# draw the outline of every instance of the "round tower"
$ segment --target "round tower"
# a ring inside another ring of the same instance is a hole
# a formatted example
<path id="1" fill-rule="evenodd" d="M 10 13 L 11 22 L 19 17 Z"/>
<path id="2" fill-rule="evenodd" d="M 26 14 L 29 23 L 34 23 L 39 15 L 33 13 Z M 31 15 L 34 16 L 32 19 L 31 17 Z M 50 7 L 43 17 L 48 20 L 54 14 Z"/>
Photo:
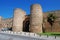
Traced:
<path id="1" fill-rule="evenodd" d="M 31 8 L 30 12 L 31 10 L 30 14 L 31 12 L 30 19 L 30 32 L 34 32 L 39 33 L 37 32 L 42 33 L 42 29 L 43 19 L 43 15 L 41 6 L 39 4 L 35 4 L 31 6 Z"/>
<path id="2" fill-rule="evenodd" d="M 26 12 L 21 9 L 17 8 L 14 10 L 14 14 L 13 23 L 13 31 L 19 32 L 23 31 L 23 22 L 25 18 L 26 13 L 24 13 Z"/>

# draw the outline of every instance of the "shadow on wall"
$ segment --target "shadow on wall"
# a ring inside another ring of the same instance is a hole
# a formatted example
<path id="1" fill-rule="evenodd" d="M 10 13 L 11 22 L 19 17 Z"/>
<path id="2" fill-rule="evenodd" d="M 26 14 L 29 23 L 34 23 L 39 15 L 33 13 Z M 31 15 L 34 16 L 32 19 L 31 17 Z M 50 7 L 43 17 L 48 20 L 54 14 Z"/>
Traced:
<path id="1" fill-rule="evenodd" d="M 28 18 L 24 20 L 23 23 L 23 32 L 29 32 L 29 26 L 30 22 Z"/>

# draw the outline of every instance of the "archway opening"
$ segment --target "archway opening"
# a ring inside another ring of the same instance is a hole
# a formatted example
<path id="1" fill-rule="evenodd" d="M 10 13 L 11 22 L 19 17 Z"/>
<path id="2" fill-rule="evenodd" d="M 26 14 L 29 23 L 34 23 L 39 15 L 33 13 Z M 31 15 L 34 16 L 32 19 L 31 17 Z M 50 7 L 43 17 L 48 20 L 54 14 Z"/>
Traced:
<path id="1" fill-rule="evenodd" d="M 25 32 L 29 32 L 29 26 L 30 22 L 29 19 L 25 19 L 23 23 L 23 31 Z"/>

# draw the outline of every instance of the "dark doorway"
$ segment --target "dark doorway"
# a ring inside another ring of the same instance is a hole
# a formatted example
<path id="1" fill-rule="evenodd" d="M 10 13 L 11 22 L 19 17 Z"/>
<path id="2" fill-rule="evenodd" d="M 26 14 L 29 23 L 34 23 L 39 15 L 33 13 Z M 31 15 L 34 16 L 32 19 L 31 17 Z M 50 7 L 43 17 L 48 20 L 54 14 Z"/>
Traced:
<path id="1" fill-rule="evenodd" d="M 29 20 L 25 20 L 23 23 L 23 31 L 25 32 L 29 32 L 29 24 L 30 24 Z"/>

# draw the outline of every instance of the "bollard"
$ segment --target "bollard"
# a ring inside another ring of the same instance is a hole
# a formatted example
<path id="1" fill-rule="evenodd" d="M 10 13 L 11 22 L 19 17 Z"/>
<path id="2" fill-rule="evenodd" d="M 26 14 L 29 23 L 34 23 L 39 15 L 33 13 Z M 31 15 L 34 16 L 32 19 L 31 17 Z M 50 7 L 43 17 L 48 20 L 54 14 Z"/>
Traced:
<path id="1" fill-rule="evenodd" d="M 22 34 L 22 32 L 19 33 Z"/>
<path id="2" fill-rule="evenodd" d="M 30 37 L 30 32 L 29 35 Z"/>
<path id="3" fill-rule="evenodd" d="M 26 35 L 25 31 L 24 34 L 25 35 Z"/>
<path id="4" fill-rule="evenodd" d="M 55 38 L 56 40 L 56 35 Z"/>
<path id="5" fill-rule="evenodd" d="M 13 33 L 16 34 L 16 32 Z"/>
<path id="6" fill-rule="evenodd" d="M 40 36 L 41 38 L 41 33 Z"/>
<path id="7" fill-rule="evenodd" d="M 35 32 L 34 35 L 35 37 Z"/>
<path id="8" fill-rule="evenodd" d="M 47 37 L 48 39 L 48 34 Z"/>
<path id="9" fill-rule="evenodd" d="M 20 32 L 17 33 L 20 34 Z"/>
<path id="10" fill-rule="evenodd" d="M 13 34 L 12 30 L 11 33 L 12 34 Z"/>
<path id="11" fill-rule="evenodd" d="M 10 33 L 10 31 L 7 32 Z"/>

